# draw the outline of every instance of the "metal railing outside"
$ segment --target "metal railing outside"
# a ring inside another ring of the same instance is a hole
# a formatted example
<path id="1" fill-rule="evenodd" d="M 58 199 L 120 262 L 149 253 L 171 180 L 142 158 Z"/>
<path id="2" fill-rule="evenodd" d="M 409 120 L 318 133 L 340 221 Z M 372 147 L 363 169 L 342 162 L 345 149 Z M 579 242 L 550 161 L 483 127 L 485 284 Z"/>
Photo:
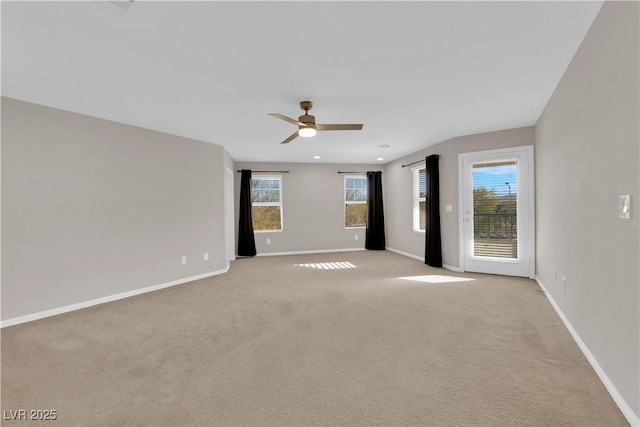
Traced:
<path id="1" fill-rule="evenodd" d="M 474 255 L 479 256 L 508 258 L 517 258 L 517 214 L 513 213 L 474 213 Z"/>

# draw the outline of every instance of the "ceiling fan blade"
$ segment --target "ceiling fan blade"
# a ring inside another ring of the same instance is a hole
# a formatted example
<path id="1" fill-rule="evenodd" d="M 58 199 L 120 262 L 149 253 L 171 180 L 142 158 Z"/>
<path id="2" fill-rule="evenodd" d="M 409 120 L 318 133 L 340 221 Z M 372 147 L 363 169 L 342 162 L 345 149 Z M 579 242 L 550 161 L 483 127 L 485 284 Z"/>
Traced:
<path id="1" fill-rule="evenodd" d="M 298 137 L 298 131 L 295 132 L 282 142 L 280 143 L 282 144 L 286 144 L 290 142 L 297 137 Z"/>
<path id="2" fill-rule="evenodd" d="M 295 125 L 298 126 L 306 126 L 307 125 L 296 120 L 278 113 L 270 113 L 268 114 L 274 117 L 285 121 Z"/>
<path id="3" fill-rule="evenodd" d="M 360 130 L 363 128 L 363 124 L 316 124 L 316 131 L 325 131 L 346 130 Z"/>

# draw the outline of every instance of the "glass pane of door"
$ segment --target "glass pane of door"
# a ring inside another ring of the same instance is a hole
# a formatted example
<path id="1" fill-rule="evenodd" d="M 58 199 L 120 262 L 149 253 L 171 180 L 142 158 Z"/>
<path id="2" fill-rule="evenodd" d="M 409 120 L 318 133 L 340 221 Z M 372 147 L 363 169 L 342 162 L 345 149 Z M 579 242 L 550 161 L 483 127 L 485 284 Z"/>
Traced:
<path id="1" fill-rule="evenodd" d="M 473 256 L 482 257 L 518 259 L 518 238 L 517 215 L 518 209 L 517 160 L 476 163 L 472 165 L 473 211 Z"/>

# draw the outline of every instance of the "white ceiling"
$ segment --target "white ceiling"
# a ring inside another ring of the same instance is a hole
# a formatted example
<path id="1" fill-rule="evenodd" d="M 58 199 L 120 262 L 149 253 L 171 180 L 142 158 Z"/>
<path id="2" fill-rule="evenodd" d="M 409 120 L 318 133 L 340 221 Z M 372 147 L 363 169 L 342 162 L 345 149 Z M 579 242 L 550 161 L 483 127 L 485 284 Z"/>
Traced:
<path id="1" fill-rule="evenodd" d="M 383 163 L 455 136 L 534 125 L 603 2 L 309 2 L 135 2 L 123 15 L 97 2 L 2 2 L 2 92 L 5 96 L 223 145 L 236 161 L 313 162 L 312 156 L 321 155 L 320 163 L 375 163 L 377 157 L 385 157 Z M 287 145 L 279 145 L 296 127 L 266 115 L 275 111 L 294 118 L 302 113 L 297 104 L 305 98 L 315 102 L 312 112 L 320 123 L 365 123 L 362 131 L 322 132 L 313 138 L 299 138 Z"/>

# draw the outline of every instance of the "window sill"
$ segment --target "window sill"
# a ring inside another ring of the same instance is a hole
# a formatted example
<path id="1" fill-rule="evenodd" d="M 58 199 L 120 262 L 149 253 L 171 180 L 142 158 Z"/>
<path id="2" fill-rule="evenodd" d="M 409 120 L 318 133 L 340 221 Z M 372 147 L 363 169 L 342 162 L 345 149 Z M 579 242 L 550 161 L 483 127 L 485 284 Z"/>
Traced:
<path id="1" fill-rule="evenodd" d="M 254 230 L 254 233 L 272 233 L 283 232 L 283 230 L 281 229 L 279 230 Z"/>
<path id="2" fill-rule="evenodd" d="M 366 226 L 363 226 L 359 227 L 345 227 L 345 230 L 359 230 L 366 229 Z"/>
<path id="3" fill-rule="evenodd" d="M 426 230 L 418 230 L 414 229 L 413 231 L 417 233 L 421 233 L 422 234 L 426 233 Z"/>

